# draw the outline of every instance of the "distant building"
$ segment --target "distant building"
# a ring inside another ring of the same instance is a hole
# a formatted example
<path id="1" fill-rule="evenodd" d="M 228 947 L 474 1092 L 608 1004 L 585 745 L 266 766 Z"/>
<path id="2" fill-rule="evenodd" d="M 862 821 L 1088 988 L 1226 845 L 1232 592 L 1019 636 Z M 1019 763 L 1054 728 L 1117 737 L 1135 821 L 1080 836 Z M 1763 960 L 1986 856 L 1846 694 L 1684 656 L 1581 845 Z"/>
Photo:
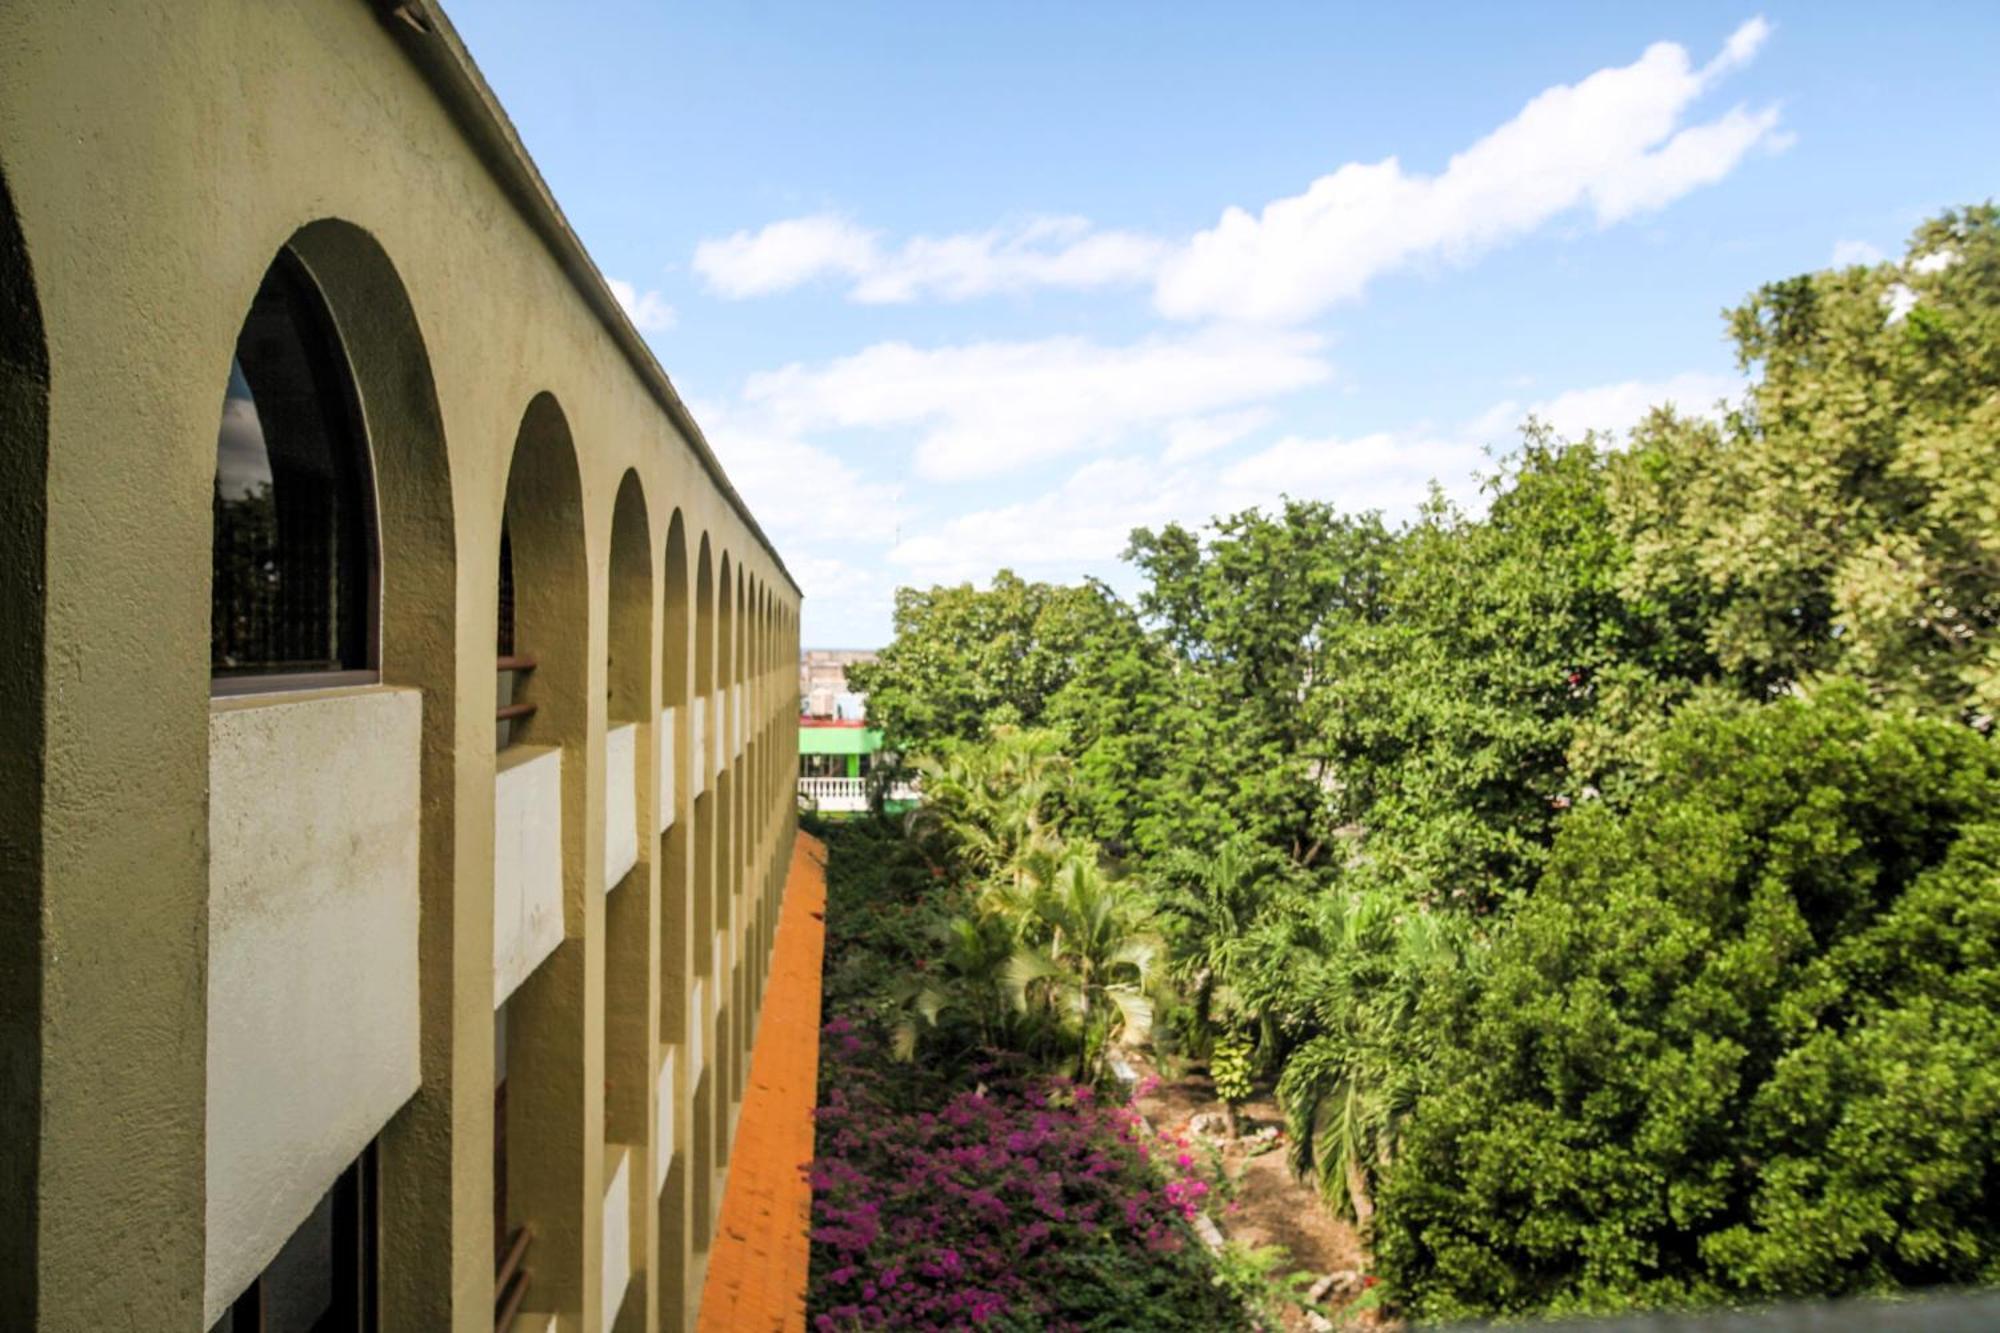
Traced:
<path id="1" fill-rule="evenodd" d="M 884 763 L 882 730 L 866 725 L 866 695 L 848 689 L 845 672 L 849 666 L 879 660 L 872 650 L 818 650 L 800 654 L 800 694 L 798 794 L 801 807 L 822 814 L 853 814 L 868 811 L 872 790 L 895 777 Z M 916 793 L 907 781 L 897 781 L 880 792 L 884 806 L 892 811 L 915 804 Z"/>
<path id="2" fill-rule="evenodd" d="M 799 661 L 801 710 L 804 717 L 859 721 L 865 718 L 865 696 L 849 690 L 846 678 L 847 667 L 857 664 L 871 664 L 879 660 L 879 653 L 867 650 L 831 649 L 811 649 L 802 653 Z"/>

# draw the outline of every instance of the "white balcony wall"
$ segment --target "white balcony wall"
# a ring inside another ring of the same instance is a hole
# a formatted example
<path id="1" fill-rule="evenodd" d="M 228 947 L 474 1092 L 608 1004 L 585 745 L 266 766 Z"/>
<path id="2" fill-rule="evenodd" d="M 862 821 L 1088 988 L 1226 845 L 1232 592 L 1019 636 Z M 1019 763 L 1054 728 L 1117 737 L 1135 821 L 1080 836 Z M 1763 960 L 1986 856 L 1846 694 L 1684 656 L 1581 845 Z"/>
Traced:
<path id="1" fill-rule="evenodd" d="M 657 832 L 664 832 L 672 826 L 675 818 L 675 727 L 677 711 L 674 707 L 661 711 L 659 722 L 659 770 L 654 790 L 658 793 Z"/>
<path id="2" fill-rule="evenodd" d="M 707 1019 L 704 1009 L 704 981 L 696 980 L 691 988 L 688 1015 L 688 1030 L 690 1057 L 690 1085 L 698 1084 L 703 1068 L 703 1034 Z"/>
<path id="3" fill-rule="evenodd" d="M 661 1046 L 659 1053 L 660 1067 L 656 1080 L 655 1170 L 654 1191 L 656 1197 L 663 1191 L 675 1150 L 676 1107 L 675 1102 L 675 1049 L 672 1045 Z"/>
<path id="4" fill-rule="evenodd" d="M 698 797 L 707 791 L 709 771 L 706 760 L 707 752 L 706 736 L 710 710 L 707 697 L 697 696 L 693 702 L 690 720 L 691 724 L 691 796 Z"/>
<path id="5" fill-rule="evenodd" d="M 710 702 L 714 713 L 711 729 L 714 738 L 713 751 L 713 773 L 719 777 L 728 766 L 726 691 L 712 696 Z"/>
<path id="6" fill-rule="evenodd" d="M 628 723 L 608 729 L 605 742 L 606 766 L 606 802 L 604 891 L 610 893 L 638 862 L 638 793 L 637 789 L 639 733 L 638 724 Z"/>
<path id="7" fill-rule="evenodd" d="M 602 1202 L 602 1323 L 607 1330 L 614 1324 L 632 1277 L 632 1245 L 631 1152 L 623 1145 L 607 1145 L 607 1182 Z"/>
<path id="8" fill-rule="evenodd" d="M 207 1016 L 206 1319 L 212 1323 L 261 1271 L 336 1179 L 419 1085 L 418 918 L 421 696 L 417 691 L 374 687 L 215 701 L 210 718 L 210 877 Z"/>
<path id="9" fill-rule="evenodd" d="M 497 1009 L 564 939 L 562 876 L 562 751 L 557 747 L 515 745 L 499 754 L 496 766 L 494 820 L 494 1003 Z"/>

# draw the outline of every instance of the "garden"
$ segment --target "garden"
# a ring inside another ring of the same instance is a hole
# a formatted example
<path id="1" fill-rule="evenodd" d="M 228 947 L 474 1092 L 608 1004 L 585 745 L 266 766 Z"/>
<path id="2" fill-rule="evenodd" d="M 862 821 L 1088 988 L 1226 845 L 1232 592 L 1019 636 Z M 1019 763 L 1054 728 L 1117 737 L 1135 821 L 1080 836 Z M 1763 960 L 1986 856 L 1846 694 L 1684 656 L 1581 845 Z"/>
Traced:
<path id="1" fill-rule="evenodd" d="M 813 1314 L 819 1328 L 1241 1328 L 1702 1308 L 2000 1283 L 2000 430 L 2000 210 L 1948 212 L 1918 228 L 1903 259 L 1810 273 L 1761 287 L 1726 319 L 1749 384 L 1740 400 L 1694 414 L 1662 406 L 1622 440 L 1529 427 L 1466 509 L 1439 497 L 1403 526 L 1310 500 L 1131 534 L 1132 593 L 1017 579 L 899 592 L 894 643 L 849 678 L 923 790 L 917 813 L 832 829 L 820 1157 L 814 1164 Z M 1313 1218 L 1288 1232 L 1243 1214 L 1248 1203 Z"/>

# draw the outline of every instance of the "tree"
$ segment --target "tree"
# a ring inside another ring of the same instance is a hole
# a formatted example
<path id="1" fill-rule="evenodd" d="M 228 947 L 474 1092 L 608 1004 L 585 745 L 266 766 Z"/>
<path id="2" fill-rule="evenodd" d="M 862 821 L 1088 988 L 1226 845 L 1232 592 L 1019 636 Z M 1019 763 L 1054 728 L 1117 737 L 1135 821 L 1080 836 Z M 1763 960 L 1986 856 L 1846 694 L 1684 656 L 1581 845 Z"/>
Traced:
<path id="1" fill-rule="evenodd" d="M 1134 825 L 1135 843 L 1150 856 L 1180 845 L 1216 846 L 1238 832 L 1305 867 L 1324 864 L 1335 823 L 1328 792 L 1335 779 L 1332 754 L 1307 702 L 1332 677 L 1331 646 L 1354 623 L 1371 623 L 1381 614 L 1380 593 L 1391 542 L 1377 515 L 1343 516 L 1327 503 L 1287 501 L 1276 515 L 1250 511 L 1216 519 L 1203 535 L 1177 525 L 1133 532 L 1126 555 L 1148 580 L 1139 597 L 1140 610 L 1171 656 L 1173 697 L 1155 725 L 1163 731 L 1158 771 Z"/>
<path id="2" fill-rule="evenodd" d="M 1151 1031 L 1153 1004 L 1148 992 L 1156 981 L 1161 950 L 1148 903 L 1132 884 L 1105 875 L 1091 847 L 1072 849 L 1026 903 L 1026 912 L 1017 922 L 1018 945 L 1006 968 L 1006 984 L 1018 1010 L 1044 1015 L 1074 1051 L 1074 1073 L 1079 1080 L 1096 1078 L 1111 1045 L 1121 1040 L 1144 1041 Z"/>
<path id="3" fill-rule="evenodd" d="M 1067 586 L 1027 582 L 1002 569 L 984 591 L 970 585 L 898 590 L 894 615 L 895 636 L 876 662 L 848 668 L 850 687 L 867 694 L 870 718 L 884 729 L 887 748 L 910 754 L 936 754 L 950 741 L 979 742 L 998 724 L 1034 729 L 1045 725 L 1051 700 L 1074 675 L 1078 658 L 1095 639 L 1117 630 L 1121 619 L 1115 598 L 1095 583 Z"/>
<path id="4" fill-rule="evenodd" d="M 1917 229 L 1904 262 L 1817 272 L 1769 284 L 1728 316 L 1740 363 L 1759 377 L 1743 405 L 1719 424 L 1656 413 L 1643 425 L 1618 470 L 1613 504 L 1636 557 L 1625 584 L 1634 596 L 1713 605 L 1708 645 L 1747 689 L 1762 694 L 1833 671 L 1853 674 L 1878 698 L 1989 726 L 2000 713 L 2000 397 L 2000 211 L 1989 204 L 1943 215 Z"/>
<path id="5" fill-rule="evenodd" d="M 1507 912 L 1482 966 L 1430 988 L 1419 1021 L 1436 1034 L 1432 1067 L 1378 1201 L 1379 1260 L 1411 1314 L 1421 1318 L 1634 1307 L 2000 1280 L 2000 1009 L 2000 749 L 1966 727 L 1871 710 L 1861 690 L 1848 686 L 1761 706 L 1709 699 L 1683 710 L 1662 741 L 1658 782 L 1623 813 L 1601 805 L 1572 811 L 1537 887 Z"/>

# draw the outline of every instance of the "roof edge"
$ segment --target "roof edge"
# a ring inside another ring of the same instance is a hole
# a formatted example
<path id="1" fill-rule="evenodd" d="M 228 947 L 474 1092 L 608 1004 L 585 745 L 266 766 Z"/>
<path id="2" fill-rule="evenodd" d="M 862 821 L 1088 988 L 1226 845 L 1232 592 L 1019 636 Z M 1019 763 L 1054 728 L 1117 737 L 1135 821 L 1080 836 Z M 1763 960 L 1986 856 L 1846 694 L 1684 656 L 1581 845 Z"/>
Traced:
<path id="1" fill-rule="evenodd" d="M 668 417 L 693 448 L 705 471 L 802 601 L 805 595 L 777 550 L 727 476 L 723 466 L 660 363 L 616 299 L 605 278 L 570 225 L 503 108 L 436 0 L 367 0 L 381 22 L 435 94 L 490 173 L 545 246 Z"/>

